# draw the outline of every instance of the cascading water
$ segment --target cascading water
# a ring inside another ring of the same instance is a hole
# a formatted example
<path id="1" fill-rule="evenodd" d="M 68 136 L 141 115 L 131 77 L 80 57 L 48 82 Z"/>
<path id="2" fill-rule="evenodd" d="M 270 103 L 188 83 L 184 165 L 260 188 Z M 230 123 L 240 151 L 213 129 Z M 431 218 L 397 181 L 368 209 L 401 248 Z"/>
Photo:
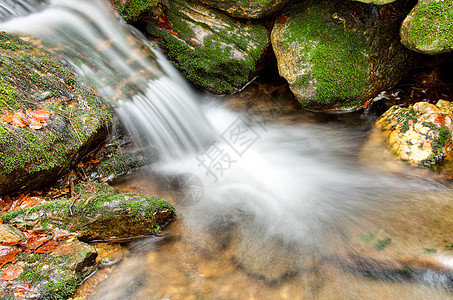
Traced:
<path id="1" fill-rule="evenodd" d="M 124 124 L 134 136 L 138 145 L 156 147 L 164 158 L 177 157 L 192 151 L 198 151 L 214 139 L 209 125 L 195 100 L 194 96 L 180 75 L 176 73 L 165 59 L 145 42 L 132 34 L 127 26 L 117 21 L 105 1 L 50 0 L 43 10 L 21 17 L 17 17 L 2 24 L 1 29 L 11 33 L 25 34 L 48 41 L 64 48 L 60 51 L 66 55 L 79 77 L 103 96 L 110 100 L 120 116 Z M 14 14 L 20 16 L 32 10 L 32 0 L 15 2 L 13 6 L 4 5 L 7 9 L 12 11 L 18 7 L 29 7 L 27 12 L 20 11 Z M 35 0 L 35 5 L 42 2 Z"/>
<path id="2" fill-rule="evenodd" d="M 111 101 L 122 121 L 134 138 L 136 144 L 144 147 L 153 146 L 160 152 L 162 160 L 149 171 L 156 176 L 173 176 L 186 175 L 187 193 L 178 209 L 183 221 L 192 232 L 212 233 L 218 244 L 231 243 L 236 245 L 235 262 L 250 273 L 272 280 L 291 272 L 302 272 L 310 258 L 333 261 L 348 252 L 349 228 L 374 226 L 373 214 L 384 211 L 389 215 L 399 215 L 395 207 L 401 207 L 400 195 L 419 193 L 435 188 L 431 184 L 392 176 L 370 168 L 364 170 L 357 162 L 356 152 L 364 135 L 356 130 L 326 125 L 303 124 L 293 125 L 265 124 L 254 122 L 255 118 L 247 114 L 230 111 L 208 96 L 202 101 L 198 101 L 188 85 L 166 60 L 143 39 L 131 34 L 130 28 L 116 19 L 105 1 L 74 0 L 28 1 L 0 3 L 0 29 L 6 32 L 31 35 L 59 46 L 81 80 Z M 113 293 L 101 292 L 94 299 L 120 299 L 131 290 L 127 283 L 123 290 Z M 441 281 L 446 279 L 425 279 L 420 276 L 420 281 Z M 140 275 L 129 274 L 134 279 Z M 142 266 L 137 260 L 134 265 Z"/>

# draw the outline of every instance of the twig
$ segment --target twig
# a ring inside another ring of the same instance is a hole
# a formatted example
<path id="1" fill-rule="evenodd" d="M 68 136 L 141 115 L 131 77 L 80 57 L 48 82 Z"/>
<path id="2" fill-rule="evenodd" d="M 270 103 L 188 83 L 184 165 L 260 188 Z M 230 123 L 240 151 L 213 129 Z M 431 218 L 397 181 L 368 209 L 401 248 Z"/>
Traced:
<path id="1" fill-rule="evenodd" d="M 73 207 L 75 203 L 78 199 L 80 196 L 82 192 L 79 192 L 79 193 L 72 201 L 71 205 L 69 207 L 70 214 L 71 216 L 73 215 L 72 208 Z"/>

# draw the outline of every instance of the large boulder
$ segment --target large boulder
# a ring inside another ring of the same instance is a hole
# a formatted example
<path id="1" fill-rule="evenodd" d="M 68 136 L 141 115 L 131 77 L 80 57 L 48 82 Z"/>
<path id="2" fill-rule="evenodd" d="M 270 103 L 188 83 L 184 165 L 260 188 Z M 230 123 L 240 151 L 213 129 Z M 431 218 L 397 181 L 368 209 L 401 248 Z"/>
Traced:
<path id="1" fill-rule="evenodd" d="M 269 15 L 276 12 L 284 6 L 289 0 L 246 0 L 248 1 L 240 0 L 229 0 L 225 1 L 207 0 L 201 0 L 201 2 L 209 6 L 223 11 L 235 18 L 245 18 L 250 19 L 261 18 Z"/>
<path id="2" fill-rule="evenodd" d="M 401 37 L 401 42 L 410 49 L 425 54 L 437 54 L 453 51 L 453 2 L 445 0 L 419 0 L 418 4 L 414 7 L 402 24 L 400 33 Z"/>
<path id="3" fill-rule="evenodd" d="M 42 46 L 39 41 L 20 38 L 1 32 L 0 39 L 0 194 L 3 194 L 36 188 L 55 181 L 89 151 L 104 140 L 112 123 L 112 109 L 105 100 L 79 84 L 71 71 L 58 56 Z"/>
<path id="4" fill-rule="evenodd" d="M 118 193 L 107 184 L 83 183 L 74 187 L 74 196 L 69 199 L 60 199 L 53 201 L 43 202 L 31 208 L 21 209 L 1 215 L 2 223 L 12 225 L 29 230 L 51 231 L 56 228 L 62 229 L 77 233 L 78 238 L 83 241 L 124 239 L 141 236 L 155 234 L 168 223 L 176 218 L 176 213 L 172 205 L 164 200 L 133 193 Z"/>
<path id="5" fill-rule="evenodd" d="M 376 121 L 374 130 L 370 138 L 371 141 L 379 141 L 385 145 L 396 158 L 410 165 L 421 167 L 428 168 L 440 173 L 444 176 L 449 177 L 453 177 L 453 145 L 452 134 L 453 126 L 452 122 L 453 118 L 453 103 L 442 100 L 439 100 L 436 105 L 425 102 L 418 102 L 408 108 L 402 108 L 396 105 L 392 107 L 387 111 Z"/>
<path id="6" fill-rule="evenodd" d="M 398 32 L 400 24 L 410 8 L 411 1 L 399 1 L 395 4 L 382 6 L 370 5 L 352 1 L 306 1 L 289 6 L 277 20 L 271 33 L 272 45 L 277 59 L 280 75 L 287 80 L 293 93 L 303 106 L 315 109 L 338 110 L 353 110 L 367 104 L 369 100 L 382 91 L 394 86 L 412 66 L 414 54 L 406 50 L 400 43 Z"/>
<path id="7" fill-rule="evenodd" d="M 254 23 L 250 21 L 242 21 L 236 20 L 218 11 L 202 5 L 196 4 L 183 0 L 167 1 L 165 15 L 161 15 L 156 18 L 156 22 L 150 22 L 147 26 L 147 33 L 159 39 L 161 45 L 168 50 L 168 58 L 175 62 L 176 67 L 192 82 L 196 85 L 217 94 L 232 93 L 243 87 L 256 75 L 262 65 L 262 59 L 270 49 L 269 31 L 263 25 Z"/>

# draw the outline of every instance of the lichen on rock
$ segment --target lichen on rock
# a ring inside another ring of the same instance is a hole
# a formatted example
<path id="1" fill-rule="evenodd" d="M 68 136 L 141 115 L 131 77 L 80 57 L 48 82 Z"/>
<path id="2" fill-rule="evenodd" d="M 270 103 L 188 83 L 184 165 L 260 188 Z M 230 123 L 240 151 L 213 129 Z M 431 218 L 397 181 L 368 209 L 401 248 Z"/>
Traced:
<path id="1" fill-rule="evenodd" d="M 373 134 L 380 136 L 385 144 L 390 150 L 394 156 L 410 165 L 432 169 L 448 177 L 453 175 L 453 166 L 452 162 L 453 146 L 452 134 L 453 128 L 452 120 L 453 116 L 453 103 L 442 100 L 439 100 L 436 105 L 425 102 L 418 102 L 408 108 L 402 108 L 396 105 L 392 107 L 381 116 L 376 122 Z"/>
<path id="2" fill-rule="evenodd" d="M 235 18 L 244 18 L 251 19 L 262 18 L 276 12 L 284 6 L 289 0 L 229 0 L 225 1 L 207 0 L 201 0 L 201 2 L 209 6 L 223 11 Z"/>

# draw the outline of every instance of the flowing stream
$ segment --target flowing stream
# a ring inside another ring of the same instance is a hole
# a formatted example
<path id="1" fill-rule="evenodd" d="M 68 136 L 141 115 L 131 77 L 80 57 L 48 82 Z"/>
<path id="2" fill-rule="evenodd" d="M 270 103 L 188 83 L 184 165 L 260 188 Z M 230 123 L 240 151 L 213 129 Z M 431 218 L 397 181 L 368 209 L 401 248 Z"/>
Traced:
<path id="1" fill-rule="evenodd" d="M 428 264 L 417 267 L 400 262 L 406 256 L 423 256 L 429 247 L 443 247 L 452 236 L 450 230 L 453 221 L 447 219 L 437 220 L 435 214 L 450 213 L 448 188 L 422 177 L 388 173 L 377 165 L 363 163 L 361 149 L 368 133 L 365 120 L 354 125 L 338 121 L 320 123 L 309 113 L 301 114 L 297 122 L 287 122 L 282 119 L 263 117 L 230 109 L 217 97 L 196 93 L 149 42 L 138 32 L 120 21 L 105 1 L 74 0 L 26 1 L 5 1 L 0 6 L 0 29 L 10 33 L 29 35 L 59 46 L 79 78 L 112 102 L 121 121 L 129 131 L 138 147 L 155 147 L 162 157 L 159 162 L 119 185 L 120 189 L 131 189 L 163 197 L 174 202 L 180 217 L 161 237 L 155 237 L 130 244 L 130 253 L 112 272 L 107 280 L 91 293 L 90 299 L 379 299 L 446 299 L 453 296 L 448 290 L 452 288 L 448 252 L 439 259 L 428 257 L 440 267 L 430 268 Z"/>

